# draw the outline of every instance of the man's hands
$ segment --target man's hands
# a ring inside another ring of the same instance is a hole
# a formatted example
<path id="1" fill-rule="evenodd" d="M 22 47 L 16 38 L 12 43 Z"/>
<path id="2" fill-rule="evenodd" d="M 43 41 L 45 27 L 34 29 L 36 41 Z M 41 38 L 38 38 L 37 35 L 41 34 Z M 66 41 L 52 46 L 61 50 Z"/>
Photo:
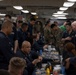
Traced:
<path id="1" fill-rule="evenodd" d="M 42 61 L 42 57 L 40 55 L 38 58 L 32 61 L 32 62 L 34 65 Z"/>

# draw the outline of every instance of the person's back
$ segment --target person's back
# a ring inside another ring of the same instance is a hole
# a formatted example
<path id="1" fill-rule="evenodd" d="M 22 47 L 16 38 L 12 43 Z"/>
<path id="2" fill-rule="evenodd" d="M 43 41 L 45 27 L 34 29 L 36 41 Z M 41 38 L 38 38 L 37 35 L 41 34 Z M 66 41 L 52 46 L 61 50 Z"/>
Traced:
<path id="1" fill-rule="evenodd" d="M 13 48 L 9 39 L 8 36 L 12 31 L 12 22 L 8 21 L 5 21 L 2 26 L 0 34 L 0 69 L 7 69 L 8 67 L 9 61 L 14 55 Z"/>

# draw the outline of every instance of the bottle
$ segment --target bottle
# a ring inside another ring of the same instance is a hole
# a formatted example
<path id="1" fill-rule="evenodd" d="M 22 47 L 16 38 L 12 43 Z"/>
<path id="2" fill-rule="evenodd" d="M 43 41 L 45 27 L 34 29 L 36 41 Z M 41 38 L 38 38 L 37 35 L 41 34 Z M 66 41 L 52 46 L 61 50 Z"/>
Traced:
<path id="1" fill-rule="evenodd" d="M 52 66 L 50 62 L 49 64 L 50 74 L 52 71 Z"/>
<path id="2" fill-rule="evenodd" d="M 50 69 L 48 67 L 46 70 L 46 75 L 50 75 Z"/>
<path id="3" fill-rule="evenodd" d="M 46 75 L 50 75 L 50 70 L 49 65 L 50 67 L 49 63 L 50 62 L 48 62 L 45 68 L 46 74 Z"/>

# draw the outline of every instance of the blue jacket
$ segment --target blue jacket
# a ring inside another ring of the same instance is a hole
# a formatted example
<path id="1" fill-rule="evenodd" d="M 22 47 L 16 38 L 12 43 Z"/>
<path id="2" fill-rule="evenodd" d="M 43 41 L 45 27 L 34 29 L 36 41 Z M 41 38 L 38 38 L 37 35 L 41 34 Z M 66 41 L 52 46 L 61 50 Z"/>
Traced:
<path id="1" fill-rule="evenodd" d="M 0 32 L 0 69 L 8 69 L 9 61 L 11 58 L 15 56 L 15 54 L 14 54 L 12 45 L 8 37 L 9 36 L 7 36 L 2 32 Z"/>
<path id="2" fill-rule="evenodd" d="M 18 36 L 17 31 L 15 27 L 13 27 L 13 31 L 12 32 L 9 36 L 9 38 L 14 48 L 14 44 L 15 40 L 18 40 Z"/>
<path id="3" fill-rule="evenodd" d="M 33 27 L 29 22 L 28 24 L 28 31 L 30 34 L 31 37 L 33 32 Z"/>
<path id="4" fill-rule="evenodd" d="M 32 58 L 31 53 L 30 54 L 26 54 L 20 50 L 18 52 L 17 50 L 17 55 L 22 58 L 26 60 L 26 64 L 27 64 L 26 70 L 28 71 L 28 75 L 32 75 L 33 72 L 35 68 L 35 65 L 32 64 L 32 61 L 36 58 Z M 39 56 L 35 56 L 32 54 L 34 57 L 38 57 Z"/>
<path id="5" fill-rule="evenodd" d="M 22 29 L 20 29 L 16 32 L 18 32 L 18 41 L 20 49 L 22 45 L 22 42 L 26 40 L 27 36 L 27 32 L 23 32 Z"/>

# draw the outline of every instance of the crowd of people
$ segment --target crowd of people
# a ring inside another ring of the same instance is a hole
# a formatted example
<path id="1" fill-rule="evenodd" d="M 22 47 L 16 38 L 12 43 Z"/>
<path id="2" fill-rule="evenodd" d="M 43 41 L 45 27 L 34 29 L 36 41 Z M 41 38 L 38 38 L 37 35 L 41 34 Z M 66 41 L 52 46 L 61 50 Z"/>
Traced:
<path id="1" fill-rule="evenodd" d="M 4 18 L 3 24 L 1 25 L 0 36 L 0 74 L 3 75 L 4 75 L 4 72 L 7 75 L 32 75 L 34 71 L 37 66 L 38 63 L 42 62 L 42 58 L 43 59 L 40 53 L 41 49 L 43 52 L 47 47 L 48 49 L 48 45 L 54 45 L 56 49 L 59 53 L 59 54 L 63 56 L 63 63 L 62 63 L 65 68 L 66 75 L 76 75 L 76 21 L 72 22 L 70 21 L 66 21 L 62 26 L 58 26 L 58 23 L 56 22 L 51 23 L 51 22 L 49 19 L 46 23 L 44 27 L 41 22 L 42 21 L 36 21 L 35 18 L 30 18 L 30 22 L 26 23 L 25 21 L 24 24 L 22 20 L 19 20 L 15 23 L 14 24 L 11 20 L 11 16 L 10 15 L 6 15 Z"/>

